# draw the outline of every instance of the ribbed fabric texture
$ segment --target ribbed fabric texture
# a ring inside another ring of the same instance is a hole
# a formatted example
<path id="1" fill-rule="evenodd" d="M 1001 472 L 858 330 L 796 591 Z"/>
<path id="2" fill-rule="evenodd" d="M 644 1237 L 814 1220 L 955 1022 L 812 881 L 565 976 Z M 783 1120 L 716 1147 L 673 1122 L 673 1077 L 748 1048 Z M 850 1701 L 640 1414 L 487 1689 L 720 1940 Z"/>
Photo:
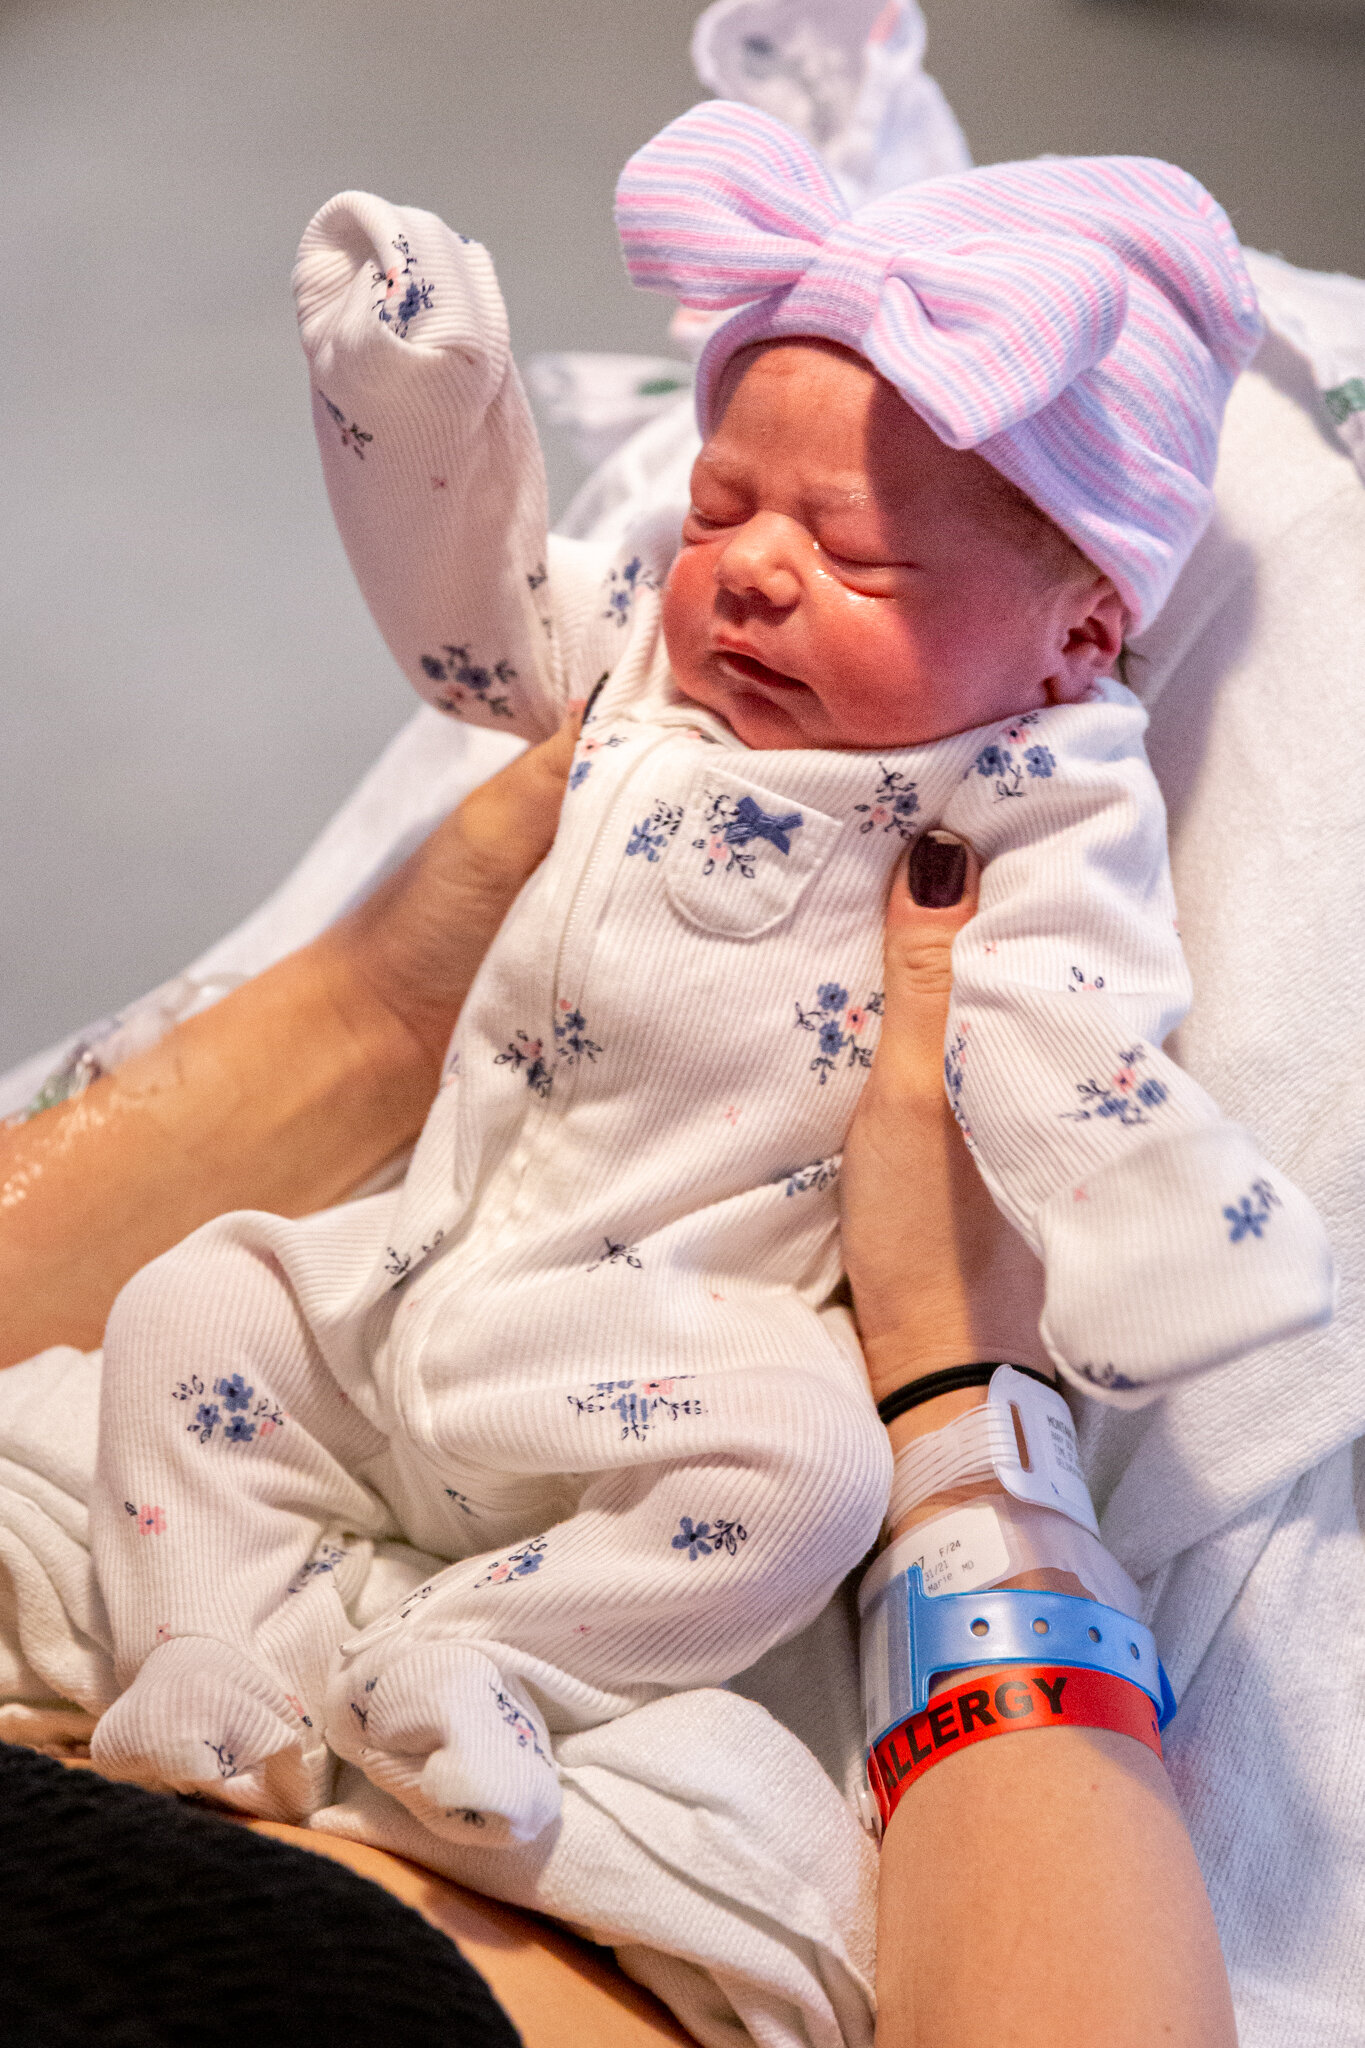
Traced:
<path id="1" fill-rule="evenodd" d="M 7 1745 L 0 1745 L 0 2004 L 6 2048 L 231 2048 L 287 2040 L 302 2048 L 370 2048 L 376 2041 L 428 2048 L 515 2048 L 521 2037 L 455 1944 L 386 1892 L 328 1859 L 249 1833 L 209 1814 Z"/>
<path id="2" fill-rule="evenodd" d="M 738 348 L 787 335 L 827 336 L 866 357 L 950 447 L 975 449 L 1035 501 L 1115 583 L 1138 626 L 1153 620 L 1209 516 L 1219 427 L 1233 376 L 1249 361 L 1263 331 L 1255 297 L 1227 216 L 1191 176 L 1171 165 L 1147 158 L 1072 158 L 997 165 L 905 186 L 850 211 L 813 148 L 776 117 L 735 101 L 710 101 L 688 110 L 628 162 L 617 189 L 617 221 L 631 278 L 705 312 L 741 308 L 708 342 L 697 371 L 698 420 L 707 431 L 721 370 Z"/>
<path id="3" fill-rule="evenodd" d="M 613 1247 L 585 1206 L 611 1214 L 593 1103 L 570 1124 L 583 1178 L 581 1203 L 543 1169 L 537 1186 L 497 1118 L 487 1120 L 487 1196 L 461 1221 L 449 1212 L 452 1104 L 484 1126 L 476 1092 L 446 1089 L 403 1200 L 442 1180 L 451 1241 L 406 1283 L 403 1217 L 390 1195 L 299 1224 L 248 1214 L 211 1225 L 138 1275 L 109 1320 L 92 1544 L 125 1690 L 97 1727 L 91 1751 L 109 1772 L 293 1819 L 326 1803 L 323 1737 L 438 1834 L 487 1846 L 534 1836 L 559 1810 L 549 1731 L 593 1726 L 670 1690 L 723 1681 L 812 1618 L 876 1536 L 889 1482 L 890 1453 L 850 1352 L 825 1332 L 809 1297 L 829 1287 L 833 1178 L 805 1215 L 780 1184 L 726 1202 L 699 1233 L 674 1189 L 677 1228 Z M 345 1608 L 377 1541 L 398 1532 L 447 1566 L 368 1628 L 353 1628 Z M 532 1111 L 522 1142 L 550 1149 L 566 1118 L 517 1071 L 488 1057 L 485 1080 L 504 1112 Z M 781 1262 L 752 1255 L 778 1238 L 784 1205 L 797 1219 Z M 507 1234 L 507 1204 L 526 1202 L 526 1226 Z M 359 1279 L 377 1283 L 377 1313 L 356 1300 Z M 357 1257 L 364 1229 L 383 1234 Z"/>

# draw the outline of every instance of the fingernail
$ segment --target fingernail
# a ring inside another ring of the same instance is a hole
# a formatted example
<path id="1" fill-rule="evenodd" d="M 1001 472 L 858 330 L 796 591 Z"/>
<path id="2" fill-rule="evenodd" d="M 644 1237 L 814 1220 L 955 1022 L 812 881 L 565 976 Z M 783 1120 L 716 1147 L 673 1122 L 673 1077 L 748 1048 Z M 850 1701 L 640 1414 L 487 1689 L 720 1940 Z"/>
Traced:
<path id="1" fill-rule="evenodd" d="M 922 908 L 951 908 L 962 900 L 967 873 L 967 851 L 965 845 L 946 833 L 930 832 L 920 838 L 911 851 L 907 873 L 908 887 L 914 901 Z"/>

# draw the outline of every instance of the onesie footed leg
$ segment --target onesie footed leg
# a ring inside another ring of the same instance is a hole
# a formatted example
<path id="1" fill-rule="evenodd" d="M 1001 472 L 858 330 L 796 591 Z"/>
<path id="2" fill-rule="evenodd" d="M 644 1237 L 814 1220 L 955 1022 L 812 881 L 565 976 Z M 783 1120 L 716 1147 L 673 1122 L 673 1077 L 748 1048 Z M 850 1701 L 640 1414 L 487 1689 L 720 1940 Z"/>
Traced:
<path id="1" fill-rule="evenodd" d="M 262 1819 L 299 1822 L 328 1802 L 330 1762 L 320 1730 L 266 1673 L 228 1646 L 206 1638 L 179 1637 L 154 1649 L 129 1687 L 100 1719 L 91 1741 L 91 1761 L 104 1776 L 169 1791 L 199 1794 Z"/>
<path id="2" fill-rule="evenodd" d="M 532 1840 L 558 1815 L 562 1798 L 545 1724 L 522 1684 L 503 1675 L 482 1651 L 462 1642 L 430 1642 L 378 1670 L 362 1656 L 334 1680 L 328 1694 L 327 1736 L 333 1750 L 362 1769 L 372 1782 L 399 1800 L 433 1833 L 448 1839 L 491 1847 Z"/>

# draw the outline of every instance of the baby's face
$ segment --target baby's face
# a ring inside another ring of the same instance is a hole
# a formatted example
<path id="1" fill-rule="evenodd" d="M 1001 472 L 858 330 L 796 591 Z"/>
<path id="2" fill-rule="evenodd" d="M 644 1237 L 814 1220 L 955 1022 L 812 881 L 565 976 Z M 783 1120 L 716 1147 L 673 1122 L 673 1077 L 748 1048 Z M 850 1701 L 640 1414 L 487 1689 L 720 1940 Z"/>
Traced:
<path id="1" fill-rule="evenodd" d="M 829 343 L 797 341 L 746 352 L 731 365 L 722 414 L 696 461 L 682 547 L 663 594 L 663 625 L 674 677 L 684 696 L 719 713 L 746 745 L 759 749 L 874 749 L 919 744 L 1052 702 L 1082 697 L 1118 653 L 1123 610 L 1108 580 L 1082 562 L 1080 578 L 1046 573 L 1030 540 L 1029 520 L 1001 505 L 995 474 L 976 453 L 949 450 L 866 361 Z"/>

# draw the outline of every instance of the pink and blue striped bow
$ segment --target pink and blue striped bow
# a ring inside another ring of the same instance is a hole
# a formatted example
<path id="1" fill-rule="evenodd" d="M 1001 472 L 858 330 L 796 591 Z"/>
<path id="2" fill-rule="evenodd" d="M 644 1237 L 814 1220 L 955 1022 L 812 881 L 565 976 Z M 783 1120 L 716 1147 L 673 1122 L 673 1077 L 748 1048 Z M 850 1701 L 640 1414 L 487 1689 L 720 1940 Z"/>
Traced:
<path id="1" fill-rule="evenodd" d="M 1262 331 L 1255 297 L 1227 216 L 1193 178 L 1171 165 L 1145 158 L 1049 159 L 993 166 L 900 188 L 850 213 L 812 148 L 775 118 L 742 103 L 711 101 L 689 110 L 629 160 L 617 188 L 617 223 L 632 280 L 702 310 L 740 309 L 711 337 L 698 368 L 698 413 L 705 432 L 721 370 L 734 352 L 757 341 L 806 334 L 832 339 L 864 355 L 951 448 L 974 448 L 1036 501 L 1117 584 L 1137 624 L 1152 618 L 1208 518 L 1219 427 L 1231 380 L 1253 353 Z"/>

